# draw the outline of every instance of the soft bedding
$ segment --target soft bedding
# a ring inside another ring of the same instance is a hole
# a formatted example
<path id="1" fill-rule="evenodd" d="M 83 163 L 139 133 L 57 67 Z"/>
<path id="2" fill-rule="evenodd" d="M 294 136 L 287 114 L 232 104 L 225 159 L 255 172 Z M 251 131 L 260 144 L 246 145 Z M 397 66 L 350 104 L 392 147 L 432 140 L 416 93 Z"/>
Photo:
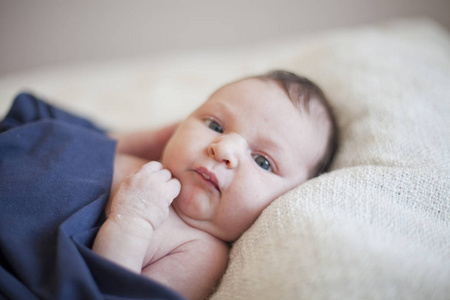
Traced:
<path id="1" fill-rule="evenodd" d="M 134 274 L 107 261 L 90 250 L 94 237 L 105 218 L 104 207 L 109 197 L 112 178 L 115 143 L 93 124 L 88 121 L 58 109 L 28 94 L 20 94 L 16 98 L 8 114 L 0 123 L 0 298 L 13 299 L 127 299 L 144 296 L 148 299 L 183 299 L 163 286 Z"/>
<path id="2" fill-rule="evenodd" d="M 278 199 L 266 209 L 257 221 L 233 246 L 227 271 L 212 299 L 447 299 L 450 292 L 450 34 L 433 21 L 425 19 L 396 20 L 364 27 L 334 30 L 315 36 L 294 36 L 258 44 L 229 48 L 106 63 L 89 63 L 11 75 L 0 79 L 0 111 L 5 113 L 12 97 L 20 90 L 26 88 L 58 105 L 87 117 L 108 130 L 125 131 L 166 124 L 186 116 L 220 85 L 235 78 L 282 68 L 310 77 L 323 88 L 336 112 L 340 131 L 340 147 L 330 172 L 301 185 Z"/>

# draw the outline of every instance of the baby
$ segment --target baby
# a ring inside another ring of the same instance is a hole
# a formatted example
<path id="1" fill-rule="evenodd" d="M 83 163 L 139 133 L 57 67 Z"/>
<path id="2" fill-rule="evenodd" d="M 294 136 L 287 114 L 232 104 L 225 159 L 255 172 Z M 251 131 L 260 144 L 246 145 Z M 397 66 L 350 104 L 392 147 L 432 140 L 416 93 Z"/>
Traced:
<path id="1" fill-rule="evenodd" d="M 114 175 L 110 198 L 105 209 L 107 218 L 98 232 L 93 247 L 95 252 L 135 272 L 145 275 L 174 289 L 189 299 L 201 299 L 209 295 L 226 269 L 230 242 L 235 241 L 257 218 L 272 201 L 294 187 L 323 172 L 330 162 L 336 148 L 336 127 L 334 117 L 323 93 L 316 85 L 306 79 L 284 71 L 276 71 L 264 75 L 246 78 L 224 86 L 217 91 L 202 105 L 181 123 L 158 131 L 137 133 L 119 137 L 114 166 Z"/>

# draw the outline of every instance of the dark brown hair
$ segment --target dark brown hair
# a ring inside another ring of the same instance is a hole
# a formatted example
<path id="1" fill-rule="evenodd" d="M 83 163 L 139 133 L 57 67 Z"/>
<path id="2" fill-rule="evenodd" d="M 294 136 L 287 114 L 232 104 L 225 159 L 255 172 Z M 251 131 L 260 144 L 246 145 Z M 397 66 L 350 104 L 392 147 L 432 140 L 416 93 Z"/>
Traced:
<path id="1" fill-rule="evenodd" d="M 312 99 L 316 99 L 323 107 L 331 125 L 326 147 L 325 155 L 316 163 L 309 175 L 309 179 L 315 177 L 326 171 L 330 164 L 337 150 L 338 142 L 338 129 L 335 117 L 332 109 L 323 91 L 313 82 L 306 78 L 284 70 L 277 70 L 255 77 L 257 78 L 273 80 L 280 84 L 292 102 L 299 110 L 309 112 L 309 103 Z"/>

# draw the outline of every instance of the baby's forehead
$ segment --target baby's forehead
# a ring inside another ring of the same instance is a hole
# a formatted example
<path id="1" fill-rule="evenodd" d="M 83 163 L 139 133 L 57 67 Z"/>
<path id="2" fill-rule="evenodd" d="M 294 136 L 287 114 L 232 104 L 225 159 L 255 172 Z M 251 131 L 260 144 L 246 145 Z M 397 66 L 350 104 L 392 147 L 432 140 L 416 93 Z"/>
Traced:
<path id="1" fill-rule="evenodd" d="M 280 82 L 274 79 L 255 77 L 250 77 L 227 84 L 216 90 L 206 102 L 217 98 L 213 96 L 219 96 L 223 94 L 228 94 L 222 100 L 226 102 L 234 100 L 236 98 L 241 100 L 237 103 L 245 110 L 246 109 L 245 94 L 249 93 L 253 90 L 266 89 L 272 91 L 266 95 L 259 98 L 261 104 L 265 101 L 277 102 L 281 105 L 287 101 L 293 105 L 291 108 L 298 111 L 301 115 L 306 114 L 312 118 L 322 121 L 330 120 L 325 106 L 317 96 L 302 92 L 302 88 L 300 84 L 293 90 L 287 91 Z M 247 110 L 246 113 L 251 113 L 251 110 Z M 272 111 L 271 112 L 276 113 L 276 111 Z"/>
<path id="2" fill-rule="evenodd" d="M 262 121 L 269 121 L 268 116 L 279 113 L 287 106 L 291 109 L 296 109 L 290 102 L 287 95 L 283 90 L 279 84 L 274 81 L 262 80 L 258 78 L 248 78 L 228 84 L 222 87 L 212 94 L 208 100 L 203 104 L 206 106 L 214 105 L 218 108 L 222 108 L 233 114 L 236 114 L 240 117 L 248 117 L 251 115 L 259 115 Z"/>

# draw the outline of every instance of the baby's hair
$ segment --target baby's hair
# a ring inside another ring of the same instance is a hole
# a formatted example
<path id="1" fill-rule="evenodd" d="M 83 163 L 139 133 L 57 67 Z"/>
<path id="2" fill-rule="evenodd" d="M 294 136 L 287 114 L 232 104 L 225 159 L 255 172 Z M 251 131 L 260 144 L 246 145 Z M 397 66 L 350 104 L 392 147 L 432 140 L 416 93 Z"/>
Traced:
<path id="1" fill-rule="evenodd" d="M 323 156 L 313 168 L 310 174 L 309 178 L 315 177 L 326 171 L 330 164 L 336 152 L 338 143 L 338 130 L 335 117 L 332 109 L 323 91 L 314 83 L 308 79 L 287 71 L 281 70 L 275 70 L 268 73 L 256 77 L 256 78 L 273 80 L 279 83 L 290 99 L 293 104 L 301 111 L 305 110 L 309 113 L 309 102 L 313 99 L 317 99 L 323 107 L 331 125 L 326 147 L 325 153 Z"/>

